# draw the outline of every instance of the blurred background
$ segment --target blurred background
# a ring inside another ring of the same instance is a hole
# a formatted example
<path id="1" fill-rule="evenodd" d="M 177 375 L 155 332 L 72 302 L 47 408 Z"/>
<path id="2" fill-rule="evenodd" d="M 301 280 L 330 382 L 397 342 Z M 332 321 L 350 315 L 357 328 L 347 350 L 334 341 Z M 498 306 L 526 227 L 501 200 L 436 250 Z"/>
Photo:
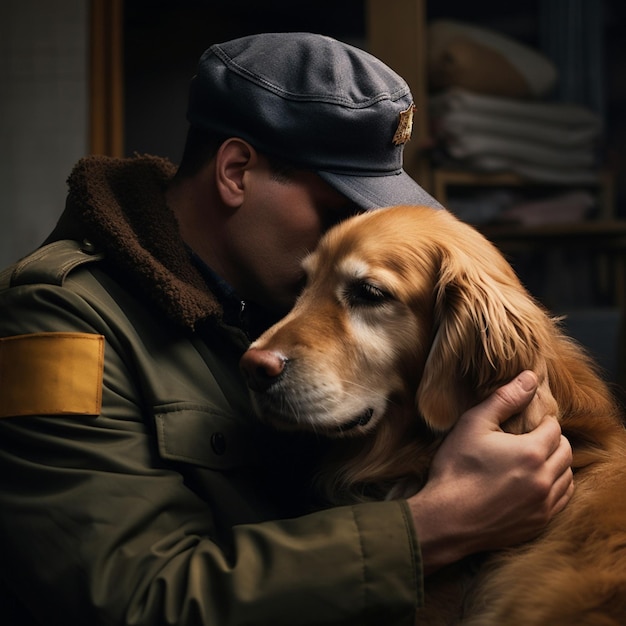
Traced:
<path id="1" fill-rule="evenodd" d="M 200 54 L 212 43 L 261 31 L 313 31 L 333 36 L 375 53 L 406 78 L 414 94 L 417 111 L 413 138 L 406 148 L 405 167 L 460 218 L 476 225 L 503 250 L 533 294 L 555 313 L 567 315 L 566 325 L 599 359 L 609 379 L 624 383 L 624 312 L 626 308 L 626 71 L 626 4 L 619 0 L 474 0 L 317 0 L 313 2 L 237 0 L 3 0 L 0 6 L 0 186 L 0 263 L 3 267 L 36 247 L 52 228 L 65 203 L 65 181 L 75 161 L 90 152 L 118 156 L 151 152 L 178 161 L 186 132 L 185 111 L 188 85 Z"/>

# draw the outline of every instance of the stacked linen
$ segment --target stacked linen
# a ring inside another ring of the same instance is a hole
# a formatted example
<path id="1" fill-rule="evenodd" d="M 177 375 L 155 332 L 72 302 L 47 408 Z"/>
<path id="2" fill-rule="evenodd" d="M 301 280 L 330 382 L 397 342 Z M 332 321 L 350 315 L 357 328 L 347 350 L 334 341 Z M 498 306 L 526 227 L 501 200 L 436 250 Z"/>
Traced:
<path id="1" fill-rule="evenodd" d="M 430 112 L 433 126 L 432 131 L 438 150 L 448 162 L 443 164 L 486 172 L 510 171 L 530 180 L 567 184 L 576 183 L 585 184 L 597 180 L 597 151 L 602 129 L 601 118 L 589 110 L 574 104 L 546 101 L 558 80 L 558 70 L 545 55 L 511 38 L 487 29 L 448 20 L 439 20 L 431 23 L 428 30 L 428 82 L 434 92 L 430 100 Z"/>
<path id="2" fill-rule="evenodd" d="M 592 112 L 577 105 L 563 103 L 520 100 L 483 95 L 453 88 L 430 98 L 430 109 L 433 136 L 445 157 L 466 168 L 486 172 L 512 171 L 527 179 L 542 182 L 562 184 L 585 184 L 597 181 L 597 150 L 602 128 L 601 119 Z"/>

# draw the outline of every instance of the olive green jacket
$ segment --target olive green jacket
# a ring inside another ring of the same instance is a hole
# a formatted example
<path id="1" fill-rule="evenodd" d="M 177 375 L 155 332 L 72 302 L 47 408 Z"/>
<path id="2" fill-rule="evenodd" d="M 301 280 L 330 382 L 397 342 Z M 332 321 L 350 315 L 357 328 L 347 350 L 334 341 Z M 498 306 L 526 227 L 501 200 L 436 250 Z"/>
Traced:
<path id="1" fill-rule="evenodd" d="M 67 208 L 47 244 L 0 275 L 0 620 L 2 624 L 83 625 L 301 625 L 350 624 L 384 626 L 412 624 L 423 591 L 419 549 L 405 501 L 379 502 L 316 510 L 309 489 L 313 461 L 324 445 L 309 436 L 278 434 L 255 420 L 237 364 L 249 341 L 244 330 L 225 321 L 222 308 L 193 263 L 179 235 L 175 219 L 164 203 L 163 191 L 174 170 L 170 163 L 149 156 L 123 160 L 94 157 L 81 160 L 70 177 Z"/>

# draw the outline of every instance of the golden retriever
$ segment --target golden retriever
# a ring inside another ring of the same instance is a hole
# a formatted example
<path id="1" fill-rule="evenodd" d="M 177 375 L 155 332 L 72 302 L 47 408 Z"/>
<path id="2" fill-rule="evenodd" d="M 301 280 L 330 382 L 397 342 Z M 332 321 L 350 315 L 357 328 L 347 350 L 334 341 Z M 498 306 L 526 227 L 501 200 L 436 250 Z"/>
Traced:
<path id="1" fill-rule="evenodd" d="M 303 261 L 308 283 L 292 311 L 251 345 L 241 362 L 260 416 L 284 428 L 307 429 L 336 438 L 336 457 L 327 463 L 321 483 L 334 502 L 345 503 L 367 498 L 402 497 L 417 491 L 424 482 L 433 453 L 461 413 L 527 368 L 539 373 L 546 397 L 552 394 L 563 431 L 573 445 L 576 491 L 570 503 L 536 540 L 519 547 L 447 568 L 426 580 L 426 606 L 418 612 L 417 623 L 510 626 L 626 625 L 626 436 L 619 409 L 591 361 L 524 288 L 501 253 L 477 231 L 444 210 L 407 206 L 377 210 L 349 219 L 328 232 L 316 250 Z M 523 432 L 534 427 L 537 417 L 527 412 L 506 422 L 506 431 Z"/>

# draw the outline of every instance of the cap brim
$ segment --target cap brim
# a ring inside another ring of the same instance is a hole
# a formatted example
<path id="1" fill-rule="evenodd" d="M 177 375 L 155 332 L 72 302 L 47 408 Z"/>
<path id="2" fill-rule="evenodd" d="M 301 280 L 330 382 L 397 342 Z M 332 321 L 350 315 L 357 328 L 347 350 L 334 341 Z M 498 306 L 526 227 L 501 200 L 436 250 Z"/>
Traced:
<path id="1" fill-rule="evenodd" d="M 373 209 L 398 205 L 423 205 L 440 209 L 444 207 L 412 179 L 403 169 L 400 173 L 386 176 L 360 176 L 341 174 L 330 172 L 318 171 L 319 176 L 327 182 L 334 188 L 364 209 Z"/>

